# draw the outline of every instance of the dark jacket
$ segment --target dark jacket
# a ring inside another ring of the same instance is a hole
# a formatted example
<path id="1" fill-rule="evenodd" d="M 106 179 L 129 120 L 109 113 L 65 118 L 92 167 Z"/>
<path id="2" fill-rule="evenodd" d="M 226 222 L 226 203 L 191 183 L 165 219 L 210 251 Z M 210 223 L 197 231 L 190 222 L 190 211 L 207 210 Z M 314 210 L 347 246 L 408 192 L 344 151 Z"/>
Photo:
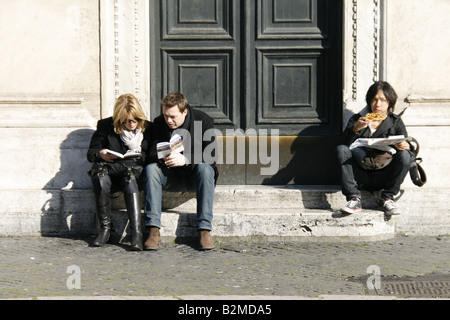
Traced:
<path id="1" fill-rule="evenodd" d="M 218 177 L 218 171 L 216 166 L 217 156 L 217 145 L 216 136 L 214 135 L 208 139 L 203 140 L 205 132 L 209 130 L 214 130 L 214 121 L 210 116 L 203 112 L 192 108 L 188 105 L 188 114 L 183 128 L 189 132 L 189 137 L 183 137 L 183 144 L 185 148 L 183 154 L 190 160 L 191 164 L 187 165 L 187 169 L 194 169 L 198 163 L 208 163 L 214 168 L 216 182 Z M 147 157 L 147 163 L 151 163 L 162 162 L 158 158 L 156 145 L 160 142 L 169 142 L 173 132 L 166 123 L 164 116 L 162 115 L 154 119 L 154 125 L 151 138 L 149 145 Z M 211 159 L 204 159 L 204 152 L 207 147 Z"/>
<path id="2" fill-rule="evenodd" d="M 90 145 L 87 154 L 87 158 L 89 162 L 100 162 L 104 161 L 98 154 L 101 150 L 105 149 L 109 149 L 123 154 L 127 152 L 127 148 L 123 142 L 120 137 L 114 130 L 113 118 L 110 117 L 105 119 L 99 120 L 97 124 L 97 129 L 94 133 L 91 139 Z M 146 120 L 146 129 L 144 133 L 144 138 L 142 144 L 142 148 L 143 160 L 145 163 L 145 158 L 147 153 L 149 137 L 151 135 L 152 123 Z"/>
<path id="3" fill-rule="evenodd" d="M 386 138 L 390 136 L 401 135 L 408 136 L 406 128 L 402 120 L 399 116 L 392 113 L 388 113 L 388 116 L 383 122 L 374 134 L 370 137 L 370 128 L 365 128 L 359 131 L 358 134 L 354 133 L 353 128 L 355 124 L 362 116 L 361 114 L 356 114 L 351 117 L 343 133 L 343 139 L 345 145 L 349 146 L 355 141 L 359 138 L 382 138 Z"/>

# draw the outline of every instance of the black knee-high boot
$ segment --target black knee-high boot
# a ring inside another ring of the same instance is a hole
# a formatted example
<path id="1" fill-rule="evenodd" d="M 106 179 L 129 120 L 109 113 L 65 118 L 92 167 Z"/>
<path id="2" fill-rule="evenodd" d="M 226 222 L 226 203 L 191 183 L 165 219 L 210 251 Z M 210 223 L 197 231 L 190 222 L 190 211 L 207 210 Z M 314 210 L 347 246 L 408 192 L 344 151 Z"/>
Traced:
<path id="1" fill-rule="evenodd" d="M 111 230 L 111 202 L 110 195 L 105 193 L 99 193 L 95 195 L 97 214 L 100 229 L 97 237 L 93 242 L 92 246 L 97 247 L 101 247 L 105 245 L 109 241 Z"/>
<path id="2" fill-rule="evenodd" d="M 128 215 L 130 223 L 131 237 L 131 251 L 142 251 L 143 249 L 142 221 L 141 211 L 140 206 L 140 197 L 139 193 L 129 193 L 124 195 L 125 201 Z"/>

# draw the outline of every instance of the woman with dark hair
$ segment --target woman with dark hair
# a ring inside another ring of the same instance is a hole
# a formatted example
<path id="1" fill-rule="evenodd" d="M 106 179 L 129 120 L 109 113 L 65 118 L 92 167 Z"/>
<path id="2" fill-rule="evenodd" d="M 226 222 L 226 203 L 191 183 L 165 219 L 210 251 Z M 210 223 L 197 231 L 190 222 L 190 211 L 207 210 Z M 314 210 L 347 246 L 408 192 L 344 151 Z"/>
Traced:
<path id="1" fill-rule="evenodd" d="M 118 98 L 114 107 L 113 116 L 99 121 L 95 132 L 92 137 L 87 155 L 88 160 L 93 163 L 92 168 L 89 173 L 93 184 L 96 203 L 97 214 L 100 230 L 98 236 L 91 245 L 98 247 L 105 245 L 109 240 L 111 229 L 111 193 L 123 191 L 125 202 L 130 223 L 131 237 L 131 251 L 143 251 L 142 224 L 142 219 L 140 206 L 139 179 L 142 172 L 148 145 L 148 137 L 150 133 L 150 123 L 147 119 L 137 99 L 132 94 L 125 94 Z M 111 153 L 111 151 L 131 156 L 123 159 Z"/>
<path id="2" fill-rule="evenodd" d="M 340 210 L 344 213 L 354 213 L 362 210 L 360 189 L 371 191 L 381 190 L 381 198 L 378 202 L 380 208 L 388 215 L 400 214 L 393 197 L 400 192 L 400 187 L 409 171 L 411 163 L 410 144 L 404 141 L 389 147 L 391 151 L 379 151 L 380 157 L 384 157 L 380 164 L 367 163 L 367 152 L 376 152 L 361 148 L 354 148 L 350 149 L 350 145 L 359 138 L 386 138 L 399 135 L 408 136 L 406 128 L 401 118 L 394 114 L 397 95 L 390 83 L 380 81 L 373 84 L 369 89 L 366 96 L 367 107 L 360 112 L 351 117 L 343 133 L 344 144 L 337 147 L 337 153 L 342 190 L 348 201 L 345 207 Z M 380 116 L 378 120 L 370 120 L 365 116 L 370 113 L 374 113 Z"/>

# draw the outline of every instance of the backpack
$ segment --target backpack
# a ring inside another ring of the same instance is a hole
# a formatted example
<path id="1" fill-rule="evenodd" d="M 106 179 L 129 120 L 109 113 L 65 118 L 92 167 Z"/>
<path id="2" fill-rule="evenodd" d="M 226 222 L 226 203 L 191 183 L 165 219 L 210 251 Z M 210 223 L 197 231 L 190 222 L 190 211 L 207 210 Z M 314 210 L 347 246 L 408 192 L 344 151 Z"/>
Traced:
<path id="1" fill-rule="evenodd" d="M 418 158 L 418 154 L 420 149 L 420 147 L 419 143 L 415 138 L 411 137 L 410 145 L 412 142 L 413 148 L 413 150 L 410 150 L 411 158 L 411 166 L 409 171 L 412 182 L 417 186 L 422 187 L 427 181 L 426 173 L 420 164 L 421 164 L 423 160 L 422 158 Z M 408 108 L 407 106 L 399 115 L 400 118 L 405 112 Z"/>
<path id="2" fill-rule="evenodd" d="M 413 139 L 409 142 L 413 144 L 414 150 L 410 151 L 412 160 L 411 162 L 411 166 L 409 171 L 412 182 L 416 185 L 420 187 L 422 187 L 427 181 L 426 173 L 420 164 L 422 163 L 423 159 L 418 157 L 419 149 L 420 151 L 420 146 L 418 142 L 415 138 L 410 138 Z"/>

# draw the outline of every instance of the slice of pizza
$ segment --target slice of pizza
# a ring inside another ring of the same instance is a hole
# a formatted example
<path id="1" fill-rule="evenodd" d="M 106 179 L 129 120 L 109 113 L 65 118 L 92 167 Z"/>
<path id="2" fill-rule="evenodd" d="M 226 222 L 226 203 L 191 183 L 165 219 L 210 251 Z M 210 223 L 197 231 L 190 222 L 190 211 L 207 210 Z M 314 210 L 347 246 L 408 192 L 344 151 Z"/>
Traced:
<path id="1" fill-rule="evenodd" d="M 387 117 L 387 115 L 376 113 L 368 113 L 366 116 L 366 120 L 371 121 L 382 121 L 386 119 Z"/>

